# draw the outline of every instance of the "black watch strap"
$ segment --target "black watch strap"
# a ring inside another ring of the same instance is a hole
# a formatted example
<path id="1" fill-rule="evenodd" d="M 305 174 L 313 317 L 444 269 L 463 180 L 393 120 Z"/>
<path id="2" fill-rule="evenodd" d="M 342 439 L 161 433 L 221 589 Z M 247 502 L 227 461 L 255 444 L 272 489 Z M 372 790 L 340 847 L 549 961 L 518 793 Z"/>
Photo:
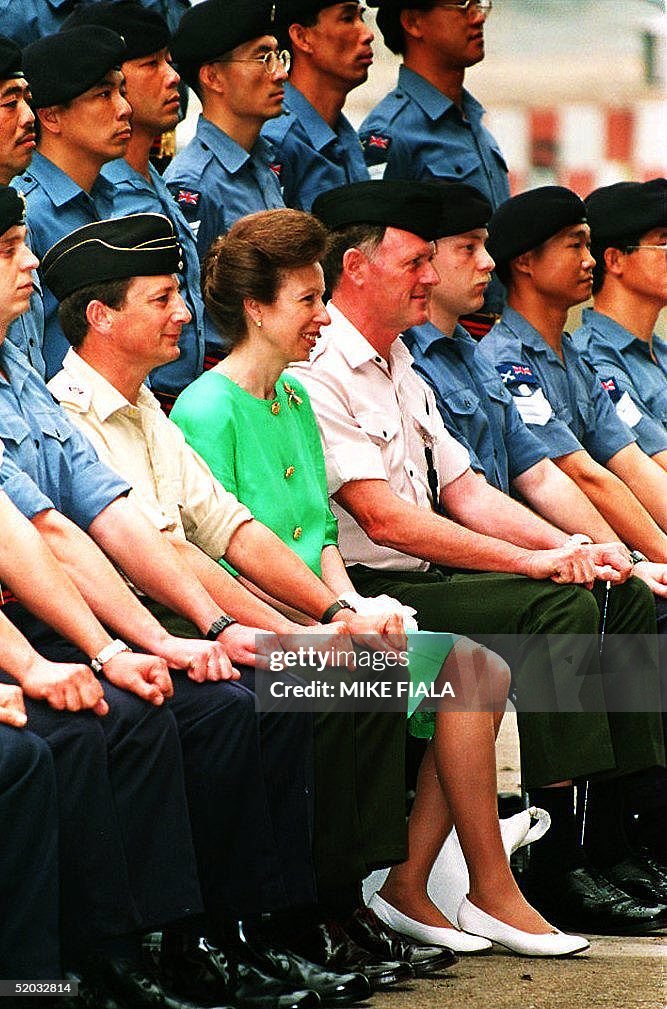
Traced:
<path id="1" fill-rule="evenodd" d="M 221 614 L 211 625 L 205 636 L 209 640 L 215 641 L 221 632 L 223 631 L 231 625 L 237 623 L 235 619 L 225 614 Z"/>
<path id="2" fill-rule="evenodd" d="M 339 599 L 330 605 L 325 611 L 320 619 L 320 623 L 325 624 L 330 623 L 335 615 L 340 611 L 344 609 L 349 609 L 355 612 L 354 607 L 349 603 L 344 600 Z"/>

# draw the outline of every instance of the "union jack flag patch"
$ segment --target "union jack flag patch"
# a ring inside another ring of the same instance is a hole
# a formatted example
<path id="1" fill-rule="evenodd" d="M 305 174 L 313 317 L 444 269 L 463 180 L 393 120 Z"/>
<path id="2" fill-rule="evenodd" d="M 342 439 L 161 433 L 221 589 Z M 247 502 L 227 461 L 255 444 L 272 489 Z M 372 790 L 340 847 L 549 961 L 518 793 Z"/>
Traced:
<path id="1" fill-rule="evenodd" d="M 196 207 L 199 202 L 201 194 L 199 192 L 182 189 L 177 192 L 176 201 L 180 204 L 182 204 Z"/>

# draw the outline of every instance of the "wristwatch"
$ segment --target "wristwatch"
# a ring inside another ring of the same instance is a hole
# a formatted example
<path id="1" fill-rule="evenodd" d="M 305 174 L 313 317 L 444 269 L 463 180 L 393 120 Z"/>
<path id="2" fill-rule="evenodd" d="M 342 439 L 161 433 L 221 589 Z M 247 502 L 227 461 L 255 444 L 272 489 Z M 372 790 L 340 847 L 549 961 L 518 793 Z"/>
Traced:
<path id="1" fill-rule="evenodd" d="M 338 599 L 327 608 L 320 619 L 320 623 L 325 624 L 331 623 L 333 618 L 340 610 L 347 609 L 356 612 L 355 608 L 348 602 L 343 599 Z"/>
<path id="2" fill-rule="evenodd" d="M 231 625 L 237 623 L 235 619 L 223 613 L 215 620 L 214 620 L 205 636 L 207 640 L 216 641 L 219 634 Z"/>
<path id="3" fill-rule="evenodd" d="M 629 555 L 631 562 L 633 566 L 639 563 L 647 561 L 648 559 L 644 554 L 637 550 L 630 550 Z"/>
<path id="4" fill-rule="evenodd" d="M 100 652 L 90 660 L 90 665 L 94 672 L 98 675 L 102 673 L 104 665 L 114 657 L 123 652 L 130 652 L 131 650 L 127 644 L 120 639 L 113 639 L 110 643 L 100 650 Z"/>

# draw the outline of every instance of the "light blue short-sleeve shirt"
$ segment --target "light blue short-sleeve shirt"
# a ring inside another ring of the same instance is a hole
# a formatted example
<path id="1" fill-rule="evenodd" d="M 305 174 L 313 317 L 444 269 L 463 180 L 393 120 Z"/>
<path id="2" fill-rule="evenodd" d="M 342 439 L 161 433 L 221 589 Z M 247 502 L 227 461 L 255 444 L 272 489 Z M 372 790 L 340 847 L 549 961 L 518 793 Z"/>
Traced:
<path id="1" fill-rule="evenodd" d="M 611 399 L 618 416 L 631 427 L 641 449 L 650 456 L 667 450 L 667 344 L 654 333 L 651 345 L 637 338 L 613 319 L 592 309 L 585 309 L 582 318 L 582 325 L 573 335 L 573 341 L 584 357 L 595 369 L 603 389 Z"/>
<path id="2" fill-rule="evenodd" d="M 557 458 L 585 448 L 596 461 L 604 465 L 620 450 L 636 440 L 632 431 L 615 413 L 612 403 L 601 387 L 593 370 L 582 358 L 568 334 L 562 334 L 563 361 L 528 321 L 512 308 L 506 308 L 502 318 L 480 342 L 477 352 L 493 364 L 506 387 L 513 397 L 523 419 L 546 446 L 550 457 Z"/>

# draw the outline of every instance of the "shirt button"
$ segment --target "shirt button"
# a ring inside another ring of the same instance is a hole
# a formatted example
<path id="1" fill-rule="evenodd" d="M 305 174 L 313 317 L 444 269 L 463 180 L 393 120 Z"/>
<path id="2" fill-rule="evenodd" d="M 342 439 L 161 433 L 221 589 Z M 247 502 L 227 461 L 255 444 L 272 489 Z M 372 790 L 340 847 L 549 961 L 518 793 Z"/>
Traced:
<path id="1" fill-rule="evenodd" d="M 294 466 L 289 466 L 285 471 L 284 475 L 285 479 L 288 479 L 294 474 L 295 470 Z"/>
<path id="2" fill-rule="evenodd" d="M 293 539 L 298 541 L 301 537 L 303 532 L 302 527 L 298 526 L 294 529 L 293 534 Z"/>
<path id="3" fill-rule="evenodd" d="M 380 356 L 376 356 L 374 359 L 376 363 L 380 364 L 382 363 L 382 359 Z"/>
<path id="4" fill-rule="evenodd" d="M 271 413 L 275 416 L 279 414 L 280 410 L 280 404 L 278 401 L 274 401 L 271 405 Z"/>
<path id="5" fill-rule="evenodd" d="M 40 442 L 39 439 L 35 439 L 35 445 L 38 450 L 40 446 Z"/>
<path id="6" fill-rule="evenodd" d="M 456 165 L 455 164 L 454 169 L 457 174 L 461 174 L 462 172 L 462 168 L 460 165 Z"/>

